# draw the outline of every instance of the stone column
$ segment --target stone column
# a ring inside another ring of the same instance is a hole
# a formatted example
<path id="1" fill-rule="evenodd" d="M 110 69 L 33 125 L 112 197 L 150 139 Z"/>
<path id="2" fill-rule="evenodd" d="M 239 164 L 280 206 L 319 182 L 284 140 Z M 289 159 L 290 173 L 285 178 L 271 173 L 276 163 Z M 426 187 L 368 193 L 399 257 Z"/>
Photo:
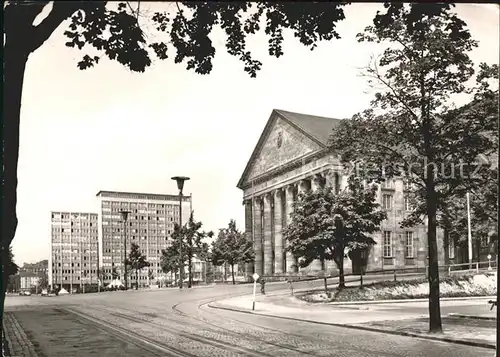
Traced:
<path id="1" fill-rule="evenodd" d="M 321 260 L 317 259 L 310 263 L 308 267 L 310 271 L 314 272 L 318 272 L 324 270 L 322 265 Z M 319 176 L 318 175 L 314 175 L 311 179 L 311 190 L 314 191 L 318 190 L 320 188 L 321 180 Z"/>
<path id="2" fill-rule="evenodd" d="M 274 270 L 275 274 L 282 274 L 284 271 L 284 260 L 283 253 L 284 245 L 282 233 L 282 191 L 283 190 L 279 189 L 274 192 L 274 231 L 275 253 L 275 263 Z"/>
<path id="3" fill-rule="evenodd" d="M 255 272 L 260 275 L 263 275 L 263 258 L 262 235 L 262 209 L 261 207 L 262 201 L 260 197 L 256 197 L 258 198 L 254 198 L 253 206 L 254 214 L 253 220 L 254 240 L 255 261 L 254 262 Z"/>
<path id="4" fill-rule="evenodd" d="M 303 179 L 302 181 L 301 179 L 297 186 L 298 188 L 298 192 L 299 194 L 304 192 L 307 188 L 307 181 L 308 181 L 307 179 Z"/>
<path id="5" fill-rule="evenodd" d="M 291 221 L 291 215 L 293 211 L 294 193 L 295 189 L 293 185 L 290 185 L 285 188 L 285 204 L 286 202 L 285 211 L 285 219 L 286 225 L 289 225 Z M 297 268 L 294 266 L 295 262 L 294 258 L 291 252 L 286 252 L 286 273 L 297 273 Z"/>
<path id="6" fill-rule="evenodd" d="M 245 209 L 245 236 L 248 241 L 252 241 L 253 243 L 253 225 L 252 208 L 252 204 L 251 200 L 246 200 L 244 201 Z M 251 262 L 245 264 L 245 272 L 247 276 L 251 276 L 254 272 L 254 264 L 255 263 Z"/>
<path id="7" fill-rule="evenodd" d="M 314 175 L 311 179 L 311 190 L 314 191 L 318 190 L 321 186 L 321 177 L 318 175 Z"/>
<path id="8" fill-rule="evenodd" d="M 274 262 L 273 263 L 272 240 L 272 236 L 271 213 L 271 203 L 272 197 L 270 193 L 264 194 L 264 207 L 263 211 L 264 219 L 264 227 L 263 231 L 264 235 L 264 244 L 263 248 L 264 252 L 264 259 L 263 263 L 264 269 L 264 275 L 272 275 Z"/>

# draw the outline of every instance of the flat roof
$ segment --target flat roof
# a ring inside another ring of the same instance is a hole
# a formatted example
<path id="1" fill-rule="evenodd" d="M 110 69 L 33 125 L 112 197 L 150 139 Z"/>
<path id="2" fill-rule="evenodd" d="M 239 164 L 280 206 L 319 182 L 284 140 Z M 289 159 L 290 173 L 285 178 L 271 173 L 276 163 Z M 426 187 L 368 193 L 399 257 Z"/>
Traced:
<path id="1" fill-rule="evenodd" d="M 124 198 L 132 196 L 143 196 L 146 198 L 160 200 L 172 201 L 176 201 L 180 198 L 177 194 L 143 193 L 134 192 L 112 191 L 107 191 L 101 190 L 95 195 L 97 196 L 106 197 L 110 197 L 123 196 Z M 185 195 L 184 193 L 183 197 L 184 201 L 188 200 L 192 195 Z"/>

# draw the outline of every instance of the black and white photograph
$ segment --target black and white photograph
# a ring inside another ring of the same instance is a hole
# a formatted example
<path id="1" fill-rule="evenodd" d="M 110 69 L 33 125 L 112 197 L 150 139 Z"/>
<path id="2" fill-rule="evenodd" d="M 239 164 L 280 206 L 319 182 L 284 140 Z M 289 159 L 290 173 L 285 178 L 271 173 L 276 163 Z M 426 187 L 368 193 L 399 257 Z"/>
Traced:
<path id="1" fill-rule="evenodd" d="M 2 231 L 0 246 L 1 330 L 2 357 L 212 357 L 221 356 L 266 357 L 496 357 L 497 337 L 500 6 L 493 2 L 417 2 L 69 1 L 24 0 L 3 2 Z"/>

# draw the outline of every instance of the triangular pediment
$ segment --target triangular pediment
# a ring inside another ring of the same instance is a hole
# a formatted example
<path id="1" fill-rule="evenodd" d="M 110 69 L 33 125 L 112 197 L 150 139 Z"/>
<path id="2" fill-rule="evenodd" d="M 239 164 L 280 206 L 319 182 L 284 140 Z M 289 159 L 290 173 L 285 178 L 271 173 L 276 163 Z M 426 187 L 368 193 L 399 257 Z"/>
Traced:
<path id="1" fill-rule="evenodd" d="M 289 121 L 276 113 L 274 111 L 255 149 L 239 184 L 243 186 L 251 180 L 288 163 L 318 151 L 322 150 L 325 146 L 320 142 L 306 133 Z"/>

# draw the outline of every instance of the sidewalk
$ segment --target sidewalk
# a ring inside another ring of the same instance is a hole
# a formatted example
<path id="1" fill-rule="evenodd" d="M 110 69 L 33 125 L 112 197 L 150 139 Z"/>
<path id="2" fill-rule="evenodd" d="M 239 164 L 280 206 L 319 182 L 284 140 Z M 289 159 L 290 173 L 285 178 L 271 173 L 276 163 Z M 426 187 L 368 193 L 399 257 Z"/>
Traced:
<path id="1" fill-rule="evenodd" d="M 426 301 L 413 301 L 406 303 L 398 302 L 394 303 L 353 305 L 311 304 L 291 296 L 290 292 L 281 291 L 268 294 L 256 296 L 255 310 L 252 312 L 252 296 L 248 295 L 222 300 L 210 303 L 208 307 L 294 320 L 381 332 L 463 344 L 494 349 L 496 345 L 496 309 L 488 313 L 483 311 L 479 314 L 446 314 L 442 312 L 443 334 L 428 334 L 428 313 L 422 306 Z M 461 299 L 446 299 L 441 304 L 444 310 L 453 310 L 453 306 L 473 304 Z M 477 305 L 478 299 L 474 299 Z M 483 299 L 488 300 L 488 296 Z"/>

